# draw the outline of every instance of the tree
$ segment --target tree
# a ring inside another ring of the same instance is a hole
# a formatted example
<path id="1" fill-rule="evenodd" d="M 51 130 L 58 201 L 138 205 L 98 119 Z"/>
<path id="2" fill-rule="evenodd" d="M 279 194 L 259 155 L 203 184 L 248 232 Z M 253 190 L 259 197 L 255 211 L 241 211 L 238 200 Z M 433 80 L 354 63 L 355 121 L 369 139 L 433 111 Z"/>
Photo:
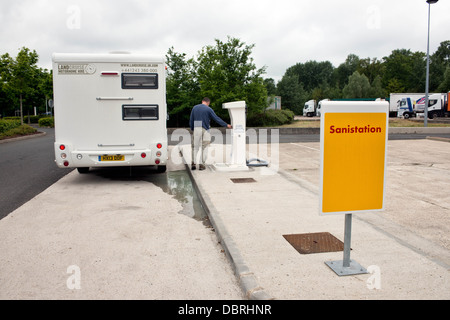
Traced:
<path id="1" fill-rule="evenodd" d="M 368 78 L 371 83 L 378 77 L 383 78 L 385 68 L 381 60 L 379 60 L 376 58 L 370 59 L 372 58 L 368 58 L 364 59 L 359 59 L 359 64 L 356 70 L 357 71 L 361 74 L 363 74 Z"/>
<path id="2" fill-rule="evenodd" d="M 426 70 L 426 54 L 421 52 L 414 52 L 411 57 L 410 66 L 411 64 L 411 72 L 408 80 L 409 80 L 407 85 L 410 92 L 425 92 Z"/>
<path id="3" fill-rule="evenodd" d="M 365 75 L 361 75 L 359 72 L 355 71 L 349 78 L 348 84 L 344 87 L 343 91 L 343 95 L 345 99 L 370 98 L 370 93 L 371 87 L 368 79 Z"/>
<path id="4" fill-rule="evenodd" d="M 395 78 L 398 83 L 398 86 L 403 88 L 407 91 L 412 92 L 420 92 L 424 91 L 425 77 L 425 54 L 421 52 L 412 52 L 408 49 L 398 49 L 392 51 L 391 55 L 383 58 L 384 62 L 385 70 L 383 81 L 384 86 L 388 86 L 390 81 Z"/>
<path id="5" fill-rule="evenodd" d="M 10 61 L 9 66 L 5 68 L 3 76 L 7 82 L 6 89 L 11 91 L 14 95 L 18 95 L 19 97 L 21 120 L 21 124 L 23 124 L 23 103 L 24 97 L 31 96 L 33 93 L 33 83 L 36 82 L 38 69 L 36 65 L 38 61 L 38 56 L 35 50 L 31 51 L 27 48 L 23 47 L 19 52 L 15 60 Z"/>
<path id="6" fill-rule="evenodd" d="M 275 91 L 277 90 L 276 87 L 275 80 L 272 78 L 265 78 L 264 81 L 263 81 L 267 91 L 268 95 L 276 95 L 277 92 Z"/>
<path id="7" fill-rule="evenodd" d="M 429 78 L 430 91 L 442 91 L 436 88 L 440 87 L 440 85 L 444 80 L 446 70 L 450 65 L 450 40 L 446 41 L 440 42 L 440 45 L 434 54 L 430 58 L 430 80 Z"/>
<path id="8" fill-rule="evenodd" d="M 176 53 L 173 47 L 168 50 L 166 57 L 167 69 L 166 85 L 168 110 L 169 116 L 169 125 L 173 125 L 177 127 L 188 125 L 190 113 L 193 105 L 197 104 L 200 99 L 200 90 L 195 69 L 195 62 L 193 58 L 186 60 L 186 54 Z"/>
<path id="9" fill-rule="evenodd" d="M 337 85 L 341 90 L 348 82 L 349 77 L 357 70 L 359 66 L 360 60 L 358 56 L 354 54 L 349 54 L 346 59 L 346 61 L 338 66 L 339 67 L 335 69 L 336 79 Z"/>
<path id="10" fill-rule="evenodd" d="M 53 78 L 52 71 L 48 72 L 45 68 L 44 70 L 40 70 L 40 73 L 38 86 L 39 92 L 45 99 L 45 104 L 47 104 L 49 99 L 53 99 Z"/>
<path id="11" fill-rule="evenodd" d="M 437 90 L 438 92 L 442 92 L 442 93 L 450 91 L 450 66 L 448 66 L 444 74 L 443 80 L 439 86 Z"/>
<path id="12" fill-rule="evenodd" d="M 297 115 L 302 114 L 303 106 L 305 101 L 307 101 L 307 94 L 303 88 L 302 84 L 298 80 L 298 76 L 294 75 L 286 75 L 277 83 L 277 89 L 278 95 L 282 97 L 282 102 L 283 108 L 288 109 L 292 111 Z"/>
<path id="13" fill-rule="evenodd" d="M 372 81 L 370 91 L 370 97 L 375 98 L 382 98 L 386 96 L 385 90 L 383 89 L 382 84 L 381 76 L 376 76 L 374 80 Z"/>
<path id="14" fill-rule="evenodd" d="M 402 93 L 407 91 L 406 89 L 400 81 L 396 78 L 391 78 L 388 83 L 385 87 L 385 91 L 388 93 Z"/>
<path id="15" fill-rule="evenodd" d="M 247 106 L 247 110 L 249 114 L 261 112 L 267 107 L 267 93 L 262 76 L 265 72 L 265 67 L 258 69 L 254 63 L 251 55 L 254 45 L 247 45 L 236 38 L 228 37 L 227 42 L 223 42 L 217 39 L 215 46 L 205 46 L 200 52 L 197 61 L 197 76 L 201 94 L 208 97 L 212 100 L 211 106 L 219 116 L 227 118 L 229 113 L 222 109 L 222 104 L 226 102 L 242 100 L 246 101 Z"/>
<path id="16" fill-rule="evenodd" d="M 313 61 L 309 61 L 305 63 L 298 63 L 291 67 L 286 70 L 285 75 L 290 76 L 294 75 L 298 77 L 298 82 L 302 83 L 303 87 L 306 91 L 311 92 L 315 88 L 321 85 L 325 82 L 329 84 L 332 83 L 334 68 L 331 62 L 327 61 L 321 62 Z"/>
<path id="17" fill-rule="evenodd" d="M 7 86 L 9 75 L 9 71 L 13 60 L 7 52 L 0 57 L 0 118 L 5 115 L 8 111 L 9 107 L 12 103 L 13 97 L 8 89 L 8 84 Z"/>

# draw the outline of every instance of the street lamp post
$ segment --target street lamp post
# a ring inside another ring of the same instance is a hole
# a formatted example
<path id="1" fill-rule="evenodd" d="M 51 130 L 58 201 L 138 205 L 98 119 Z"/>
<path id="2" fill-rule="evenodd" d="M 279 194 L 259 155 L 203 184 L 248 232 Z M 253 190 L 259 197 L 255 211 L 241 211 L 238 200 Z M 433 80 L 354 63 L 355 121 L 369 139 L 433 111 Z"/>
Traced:
<path id="1" fill-rule="evenodd" d="M 428 110 L 429 90 L 429 48 L 430 28 L 430 9 L 431 5 L 439 1 L 437 0 L 426 0 L 429 6 L 428 9 L 428 29 L 427 44 L 427 48 L 426 69 L 426 81 L 425 96 L 424 117 L 424 127 L 427 127 L 428 114 Z"/>

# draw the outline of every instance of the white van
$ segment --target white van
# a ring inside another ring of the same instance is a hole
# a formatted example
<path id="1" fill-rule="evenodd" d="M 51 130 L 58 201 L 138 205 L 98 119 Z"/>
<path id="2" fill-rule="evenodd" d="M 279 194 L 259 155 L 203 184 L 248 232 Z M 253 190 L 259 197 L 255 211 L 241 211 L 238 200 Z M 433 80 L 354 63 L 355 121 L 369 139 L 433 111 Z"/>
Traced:
<path id="1" fill-rule="evenodd" d="M 140 54 L 72 54 L 54 53 L 52 57 L 53 63 L 54 108 L 55 120 L 55 159 L 57 166 L 63 168 L 72 167 L 77 168 L 80 173 L 85 173 L 92 167 L 131 166 L 145 166 L 156 165 L 160 172 L 165 172 L 168 158 L 167 117 L 164 56 L 155 56 Z"/>

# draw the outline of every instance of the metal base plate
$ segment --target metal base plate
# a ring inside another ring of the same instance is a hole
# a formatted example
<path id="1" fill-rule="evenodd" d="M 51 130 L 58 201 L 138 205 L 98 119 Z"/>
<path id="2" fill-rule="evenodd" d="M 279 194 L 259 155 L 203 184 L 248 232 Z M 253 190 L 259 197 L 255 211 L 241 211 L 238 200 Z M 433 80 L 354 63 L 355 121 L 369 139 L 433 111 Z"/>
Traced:
<path id="1" fill-rule="evenodd" d="M 343 260 L 340 260 L 336 261 L 329 261 L 324 263 L 329 266 L 338 276 L 343 276 L 361 274 L 365 274 L 369 272 L 357 262 L 353 260 L 350 260 L 350 262 L 349 267 L 344 267 L 343 264 Z"/>
<path id="2" fill-rule="evenodd" d="M 252 178 L 230 178 L 230 180 L 234 183 L 252 183 L 257 181 Z"/>
<path id="3" fill-rule="evenodd" d="M 344 247 L 344 243 L 328 232 L 320 232 L 316 233 L 297 234 L 285 235 L 282 236 L 301 254 L 305 254 L 318 253 L 328 252 L 343 251 Z"/>

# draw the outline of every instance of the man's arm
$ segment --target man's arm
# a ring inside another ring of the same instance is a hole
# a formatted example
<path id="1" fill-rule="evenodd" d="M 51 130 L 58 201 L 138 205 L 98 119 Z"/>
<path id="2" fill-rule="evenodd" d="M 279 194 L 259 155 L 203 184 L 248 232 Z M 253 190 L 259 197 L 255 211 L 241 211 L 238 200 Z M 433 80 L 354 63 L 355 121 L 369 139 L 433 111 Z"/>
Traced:
<path id="1" fill-rule="evenodd" d="M 217 116 L 212 108 L 210 108 L 209 113 L 210 113 L 210 117 L 218 124 L 224 127 L 232 128 L 231 127 L 231 125 L 229 125 L 219 117 Z"/>

